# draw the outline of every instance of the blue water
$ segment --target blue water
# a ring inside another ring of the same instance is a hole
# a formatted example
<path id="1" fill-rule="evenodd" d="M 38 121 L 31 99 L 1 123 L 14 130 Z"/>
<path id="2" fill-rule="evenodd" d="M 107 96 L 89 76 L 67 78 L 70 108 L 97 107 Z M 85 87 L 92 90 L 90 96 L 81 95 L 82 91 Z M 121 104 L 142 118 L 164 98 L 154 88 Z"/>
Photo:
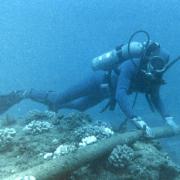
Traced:
<path id="1" fill-rule="evenodd" d="M 0 93 L 4 94 L 13 90 L 34 88 L 36 89 L 61 91 L 67 87 L 71 86 L 72 82 L 76 83 L 92 71 L 90 65 L 91 59 L 115 47 L 116 45 L 127 42 L 130 35 L 136 30 L 143 29 L 149 32 L 152 39 L 159 42 L 171 55 L 172 59 L 180 54 L 179 41 L 180 43 L 180 8 L 178 0 L 128 0 L 124 1 L 120 0 L 81 0 L 77 1 L 73 0 L 5 0 L 0 0 Z M 178 63 L 165 75 L 168 83 L 162 90 L 162 95 L 171 113 L 179 124 L 180 90 L 179 80 L 180 72 L 180 63 Z M 163 122 L 158 114 L 152 114 L 149 110 L 145 101 L 140 97 L 137 103 L 137 112 L 146 119 L 153 126 L 162 124 Z M 108 112 L 102 115 L 98 113 L 100 109 L 101 105 L 96 108 L 91 109 L 89 112 L 98 119 L 111 120 L 115 126 L 119 123 L 121 117 L 123 116 L 118 109 L 114 112 Z M 44 106 L 29 101 L 25 101 L 12 108 L 8 113 L 23 114 L 34 108 L 45 109 Z"/>

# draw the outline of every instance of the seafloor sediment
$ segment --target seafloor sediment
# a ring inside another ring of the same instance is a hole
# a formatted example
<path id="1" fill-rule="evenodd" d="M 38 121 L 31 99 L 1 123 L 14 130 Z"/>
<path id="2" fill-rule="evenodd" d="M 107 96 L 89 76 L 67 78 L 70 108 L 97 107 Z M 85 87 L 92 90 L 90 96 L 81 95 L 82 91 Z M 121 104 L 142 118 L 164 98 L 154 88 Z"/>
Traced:
<path id="1" fill-rule="evenodd" d="M 48 111 L 43 112 L 37 111 L 30 111 L 25 117 L 19 118 L 15 118 L 8 116 L 1 119 L 0 134 L 0 180 L 40 164 L 42 164 L 52 159 L 59 158 L 80 148 L 109 137 L 115 133 L 110 124 L 103 122 L 92 120 L 89 115 L 82 113 L 71 113 L 65 116 Z M 96 179 L 125 180 L 137 180 L 141 179 L 146 180 L 166 180 L 164 179 L 173 180 L 180 179 L 180 169 L 161 148 L 161 145 L 156 141 L 138 141 L 134 143 L 126 145 L 117 145 L 108 156 L 104 158 L 80 168 L 69 176 L 69 180 L 92 180 Z M 25 178 L 23 177 L 18 177 L 20 180 Z"/>

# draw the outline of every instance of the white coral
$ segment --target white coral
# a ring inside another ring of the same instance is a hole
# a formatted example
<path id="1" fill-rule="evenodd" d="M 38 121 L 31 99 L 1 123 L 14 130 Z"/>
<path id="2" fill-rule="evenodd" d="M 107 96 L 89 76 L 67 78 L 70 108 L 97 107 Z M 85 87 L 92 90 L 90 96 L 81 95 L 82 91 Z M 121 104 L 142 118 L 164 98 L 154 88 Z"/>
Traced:
<path id="1" fill-rule="evenodd" d="M 91 144 L 97 141 L 97 140 L 96 136 L 87 136 L 89 137 L 82 138 L 81 143 L 80 141 L 79 146 L 87 146 L 85 145 Z"/>
<path id="2" fill-rule="evenodd" d="M 45 121 L 34 121 L 36 120 L 32 121 L 22 129 L 26 132 L 24 133 L 35 135 L 43 133 L 50 130 L 53 126 L 49 122 Z"/>
<path id="3" fill-rule="evenodd" d="M 43 158 L 46 160 L 48 160 L 52 158 L 53 154 L 54 153 L 48 153 L 44 154 Z"/>
<path id="4" fill-rule="evenodd" d="M 30 175 L 31 176 L 25 176 L 23 177 L 19 176 L 14 179 L 16 180 L 36 180 L 36 178 L 35 177 Z"/>
<path id="5" fill-rule="evenodd" d="M 103 132 L 108 136 L 110 136 L 114 134 L 114 133 L 110 128 L 102 126 L 101 129 L 102 127 L 102 132 Z"/>
<path id="6" fill-rule="evenodd" d="M 100 122 L 96 122 L 96 123 L 91 124 L 78 128 L 75 132 L 76 137 L 77 135 L 78 141 L 85 137 L 91 136 L 95 136 L 97 139 L 98 140 L 104 139 L 112 136 L 114 133 L 111 127 L 108 126 L 108 124 Z"/>
<path id="7" fill-rule="evenodd" d="M 62 145 L 58 146 L 54 153 L 53 159 L 54 158 L 55 158 L 59 156 L 67 154 L 76 150 L 77 148 L 76 149 L 75 145 L 71 144 L 60 144 Z"/>

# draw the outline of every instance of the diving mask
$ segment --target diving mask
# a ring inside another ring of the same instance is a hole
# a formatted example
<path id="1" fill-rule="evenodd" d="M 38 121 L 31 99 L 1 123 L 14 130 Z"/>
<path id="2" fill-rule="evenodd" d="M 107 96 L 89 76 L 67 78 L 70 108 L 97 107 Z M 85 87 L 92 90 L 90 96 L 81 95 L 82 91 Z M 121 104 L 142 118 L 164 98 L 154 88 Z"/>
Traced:
<path id="1" fill-rule="evenodd" d="M 155 72 L 160 73 L 164 71 L 166 67 L 167 64 L 165 60 L 158 56 L 154 56 L 149 59 L 148 67 L 146 67 L 151 69 L 149 69 L 150 71 L 151 72 Z"/>

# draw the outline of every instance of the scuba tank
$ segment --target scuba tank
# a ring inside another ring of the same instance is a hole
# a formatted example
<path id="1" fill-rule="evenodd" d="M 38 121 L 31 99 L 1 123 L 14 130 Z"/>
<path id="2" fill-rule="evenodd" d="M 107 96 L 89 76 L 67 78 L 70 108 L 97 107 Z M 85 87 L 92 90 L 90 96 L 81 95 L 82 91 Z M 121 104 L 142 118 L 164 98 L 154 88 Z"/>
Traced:
<path id="1" fill-rule="evenodd" d="M 135 58 L 139 58 L 143 53 L 144 47 L 143 43 L 137 42 L 133 41 L 135 42 L 130 42 L 130 44 L 125 44 L 127 45 L 122 46 L 121 50 L 122 54 L 121 53 L 121 58 L 126 59 L 124 60 L 131 58 L 131 57 Z"/>
<path id="2" fill-rule="evenodd" d="M 99 56 L 94 58 L 92 61 L 92 69 L 96 71 L 97 70 L 102 70 L 107 71 L 111 70 L 115 68 L 127 59 L 131 58 L 131 56 L 135 58 L 141 56 L 142 53 L 144 49 L 144 47 L 143 43 L 135 42 L 130 42 L 130 44 L 121 45 L 121 46 L 108 52 L 103 54 Z"/>
<path id="3" fill-rule="evenodd" d="M 96 71 L 97 70 L 106 70 L 104 71 L 108 70 L 107 71 L 112 69 L 118 65 L 119 63 L 119 58 L 116 50 L 114 48 L 113 50 L 103 54 L 99 56 L 94 58 L 92 61 L 92 69 Z"/>

